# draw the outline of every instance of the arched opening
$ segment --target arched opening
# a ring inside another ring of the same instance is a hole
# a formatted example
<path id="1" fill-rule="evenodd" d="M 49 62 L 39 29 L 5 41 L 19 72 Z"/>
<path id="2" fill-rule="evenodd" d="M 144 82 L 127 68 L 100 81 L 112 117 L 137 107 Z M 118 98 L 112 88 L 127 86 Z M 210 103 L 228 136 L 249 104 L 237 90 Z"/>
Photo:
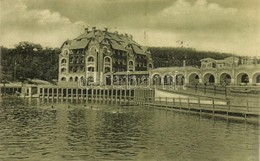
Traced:
<path id="1" fill-rule="evenodd" d="M 164 77 L 164 85 L 172 85 L 173 79 L 173 78 L 170 74 L 166 74 Z"/>
<path id="2" fill-rule="evenodd" d="M 137 83 L 137 78 L 134 74 L 134 76 L 130 76 L 128 79 L 130 85 L 137 85 L 138 81 Z"/>
<path id="3" fill-rule="evenodd" d="M 111 85 L 111 81 L 112 77 L 110 75 L 106 75 L 106 85 Z"/>
<path id="4" fill-rule="evenodd" d="M 189 78 L 189 84 L 191 85 L 195 85 L 199 83 L 199 75 L 195 73 L 194 73 L 190 75 Z"/>
<path id="5" fill-rule="evenodd" d="M 92 67 L 88 67 L 88 72 L 94 72 L 94 67 L 90 66 Z"/>
<path id="6" fill-rule="evenodd" d="M 133 61 L 129 61 L 129 66 L 133 66 L 134 62 L 133 64 Z"/>
<path id="7" fill-rule="evenodd" d="M 62 81 L 66 81 L 66 77 L 62 77 L 61 80 Z"/>
<path id="8" fill-rule="evenodd" d="M 153 65 L 149 63 L 148 66 L 148 70 L 149 70 L 153 69 Z"/>
<path id="9" fill-rule="evenodd" d="M 77 75 L 74 79 L 75 82 L 78 82 L 78 78 Z"/>
<path id="10" fill-rule="evenodd" d="M 73 81 L 73 77 L 70 77 L 69 80 L 71 83 Z"/>
<path id="11" fill-rule="evenodd" d="M 260 73 L 255 73 L 252 78 L 252 83 L 255 84 L 260 85 Z"/>
<path id="12" fill-rule="evenodd" d="M 62 68 L 61 71 L 61 73 L 65 73 L 66 72 L 66 68 Z"/>
<path id="13" fill-rule="evenodd" d="M 204 79 L 204 83 L 207 84 L 214 84 L 215 82 L 215 78 L 213 74 L 209 73 L 207 73 L 206 75 L 205 73 Z"/>
<path id="14" fill-rule="evenodd" d="M 105 67 L 105 73 L 111 72 L 111 68 L 109 67 Z"/>
<path id="15" fill-rule="evenodd" d="M 176 77 L 176 85 L 184 85 L 185 79 L 184 75 L 182 74 L 177 74 Z"/>
<path id="16" fill-rule="evenodd" d="M 94 78 L 92 77 L 88 77 L 87 80 L 87 85 L 89 85 L 94 82 Z"/>
<path id="17" fill-rule="evenodd" d="M 256 77 L 255 82 L 256 80 L 256 83 L 260 84 L 260 75 L 259 73 Z"/>
<path id="18" fill-rule="evenodd" d="M 230 74 L 224 73 L 220 75 L 220 84 L 223 85 L 227 85 L 231 83 L 231 78 Z"/>
<path id="19" fill-rule="evenodd" d="M 104 61 L 106 62 L 104 63 L 110 63 L 111 61 L 112 60 L 108 57 L 105 57 Z"/>
<path id="20" fill-rule="evenodd" d="M 62 65 L 63 64 L 67 63 L 67 61 L 64 57 L 61 61 Z"/>
<path id="21" fill-rule="evenodd" d="M 104 53 L 108 53 L 109 51 L 107 47 L 103 47 L 103 51 Z M 104 39 L 104 41 L 105 41 L 105 40 Z"/>
<path id="22" fill-rule="evenodd" d="M 249 79 L 248 74 L 244 73 L 240 73 L 239 75 L 238 73 L 237 79 L 237 83 L 240 84 L 245 84 L 249 83 Z"/>
<path id="23" fill-rule="evenodd" d="M 260 74 L 258 74 L 256 78 L 256 83 L 260 83 Z"/>
<path id="24" fill-rule="evenodd" d="M 94 58 L 95 57 L 92 56 L 88 57 L 88 62 L 94 62 Z"/>
<path id="25" fill-rule="evenodd" d="M 94 46 L 93 45 L 90 49 L 91 52 L 96 52 L 97 50 L 98 49 Z"/>
<path id="26" fill-rule="evenodd" d="M 83 76 L 81 76 L 79 80 L 81 85 L 85 86 L 86 84 L 86 82 Z"/>
<path id="27" fill-rule="evenodd" d="M 113 79 L 113 84 L 116 85 L 120 85 L 120 77 L 118 76 L 114 76 Z"/>
<path id="28" fill-rule="evenodd" d="M 161 76 L 159 74 L 155 74 L 153 77 L 153 85 L 161 85 Z"/>

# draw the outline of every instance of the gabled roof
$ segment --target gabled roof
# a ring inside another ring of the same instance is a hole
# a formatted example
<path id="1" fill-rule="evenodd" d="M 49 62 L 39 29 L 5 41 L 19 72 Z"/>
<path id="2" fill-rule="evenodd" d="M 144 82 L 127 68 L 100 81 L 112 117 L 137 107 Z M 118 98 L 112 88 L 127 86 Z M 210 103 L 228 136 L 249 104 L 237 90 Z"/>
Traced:
<path id="1" fill-rule="evenodd" d="M 104 44 L 109 45 L 115 50 L 127 51 L 128 50 L 133 50 L 135 53 L 140 54 L 146 55 L 146 50 L 148 50 L 144 48 L 133 40 L 132 37 L 132 36 L 125 34 L 126 35 L 120 34 L 119 34 L 116 32 L 111 32 L 99 30 L 93 29 L 95 30 L 89 31 L 87 31 L 76 38 L 72 40 L 68 40 L 63 43 L 62 48 L 67 47 L 65 48 L 73 49 L 77 49 L 86 48 L 91 41 L 94 40 L 100 43 Z M 129 45 L 130 47 L 130 48 L 128 47 Z"/>
<path id="2" fill-rule="evenodd" d="M 70 44 L 69 50 L 70 49 L 80 49 L 84 48 L 88 45 L 91 40 L 89 39 L 81 39 L 77 40 L 73 40 Z"/>
<path id="3" fill-rule="evenodd" d="M 205 58 L 203 59 L 199 60 L 201 61 L 217 61 L 215 59 L 211 58 Z"/>
<path id="4" fill-rule="evenodd" d="M 140 54 L 144 54 L 145 56 L 145 51 L 143 50 L 141 46 L 139 46 L 132 44 L 132 47 L 135 53 Z"/>
<path id="5" fill-rule="evenodd" d="M 114 40 L 111 40 L 109 41 L 113 49 L 124 51 L 126 51 L 125 47 L 120 43 Z"/>

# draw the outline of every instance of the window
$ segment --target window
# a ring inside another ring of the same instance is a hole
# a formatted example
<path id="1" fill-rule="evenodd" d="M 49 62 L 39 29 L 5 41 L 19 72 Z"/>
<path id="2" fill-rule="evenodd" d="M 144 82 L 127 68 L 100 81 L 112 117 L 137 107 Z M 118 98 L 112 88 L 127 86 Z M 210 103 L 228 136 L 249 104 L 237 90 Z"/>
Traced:
<path id="1" fill-rule="evenodd" d="M 66 59 L 62 59 L 61 62 L 63 64 L 67 63 L 67 60 Z"/>
<path id="2" fill-rule="evenodd" d="M 65 73 L 66 72 L 66 68 L 62 68 L 61 71 L 61 73 Z"/>
<path id="3" fill-rule="evenodd" d="M 110 72 L 110 68 L 108 67 L 106 67 L 105 70 L 106 74 L 108 72 Z"/>
<path id="4" fill-rule="evenodd" d="M 129 65 L 133 66 L 131 65 L 133 65 L 133 61 L 129 61 Z"/>
<path id="5" fill-rule="evenodd" d="M 92 56 L 88 58 L 88 62 L 94 62 L 94 56 L 93 58 Z"/>
<path id="6" fill-rule="evenodd" d="M 63 77 L 62 76 L 61 81 L 66 81 L 66 79 L 67 78 Z"/>
<path id="7" fill-rule="evenodd" d="M 69 52 L 66 50 L 64 52 L 65 55 L 68 55 Z"/>
<path id="8" fill-rule="evenodd" d="M 78 77 L 75 77 L 75 82 L 77 82 L 78 81 Z"/>
<path id="9" fill-rule="evenodd" d="M 109 62 L 111 61 L 109 57 L 105 57 L 105 62 L 111 63 Z"/>
<path id="10" fill-rule="evenodd" d="M 90 72 L 94 72 L 94 67 L 88 67 L 88 71 Z"/>

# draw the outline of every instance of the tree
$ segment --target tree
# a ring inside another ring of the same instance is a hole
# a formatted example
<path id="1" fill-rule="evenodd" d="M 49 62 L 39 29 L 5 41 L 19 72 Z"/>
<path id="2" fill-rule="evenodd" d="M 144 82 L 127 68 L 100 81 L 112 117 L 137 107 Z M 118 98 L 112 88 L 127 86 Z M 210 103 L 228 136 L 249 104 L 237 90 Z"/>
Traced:
<path id="1" fill-rule="evenodd" d="M 49 80 L 55 79 L 57 78 L 58 72 L 58 61 L 60 50 L 61 49 L 45 48 L 45 49 L 39 44 L 35 44 L 28 42 L 20 42 L 19 44 L 14 47 L 16 48 L 10 49 L 3 47 L 1 47 L 3 63 L 3 70 L 4 74 L 12 76 L 8 79 L 14 80 L 13 81 L 30 78 L 31 79 L 36 78 L 51 81 Z"/>

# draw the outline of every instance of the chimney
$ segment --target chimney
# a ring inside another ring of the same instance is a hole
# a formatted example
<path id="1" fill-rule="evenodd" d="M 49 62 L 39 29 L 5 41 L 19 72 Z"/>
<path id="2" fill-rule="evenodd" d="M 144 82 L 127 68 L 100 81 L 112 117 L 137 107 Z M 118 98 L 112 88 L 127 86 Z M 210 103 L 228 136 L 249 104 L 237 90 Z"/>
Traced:
<path id="1" fill-rule="evenodd" d="M 96 29 L 96 27 L 92 27 L 92 31 L 95 31 Z"/>
<path id="2" fill-rule="evenodd" d="M 131 35 L 130 33 L 130 38 L 133 39 L 132 33 Z"/>
<path id="3" fill-rule="evenodd" d="M 108 28 L 104 28 L 104 31 L 107 32 L 108 30 Z"/>
<path id="4" fill-rule="evenodd" d="M 85 32 L 88 33 L 88 28 L 85 28 Z"/>
<path id="5" fill-rule="evenodd" d="M 128 35 L 129 34 L 125 33 L 125 36 L 128 37 Z"/>

